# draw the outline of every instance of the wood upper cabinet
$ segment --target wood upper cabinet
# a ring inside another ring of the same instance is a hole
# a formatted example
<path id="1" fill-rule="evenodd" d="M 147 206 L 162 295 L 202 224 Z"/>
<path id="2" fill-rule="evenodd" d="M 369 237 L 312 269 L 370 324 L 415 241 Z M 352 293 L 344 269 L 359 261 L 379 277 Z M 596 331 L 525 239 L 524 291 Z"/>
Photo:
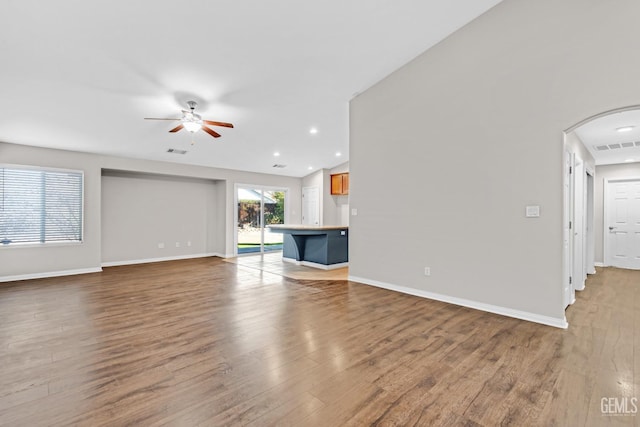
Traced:
<path id="1" fill-rule="evenodd" d="M 342 173 L 340 174 L 331 174 L 331 195 L 349 195 L 349 173 Z"/>

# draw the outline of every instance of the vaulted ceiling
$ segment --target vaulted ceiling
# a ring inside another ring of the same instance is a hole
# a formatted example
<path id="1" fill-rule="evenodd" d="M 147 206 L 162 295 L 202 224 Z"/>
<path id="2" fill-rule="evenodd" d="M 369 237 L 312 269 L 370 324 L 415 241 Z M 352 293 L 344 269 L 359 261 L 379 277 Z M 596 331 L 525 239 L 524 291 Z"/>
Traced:
<path id="1" fill-rule="evenodd" d="M 257 1 L 203 0 L 77 1 L 5 0 L 0 17 L 0 141 L 12 143 L 295 176 L 303 176 L 319 168 L 329 168 L 348 160 L 348 101 L 355 96 L 499 2 L 494 0 L 367 0 L 307 2 L 290 0 Z M 235 123 L 235 129 L 215 128 L 223 137 L 215 139 L 200 131 L 192 136 L 185 130 L 169 133 L 175 122 L 142 120 L 146 117 L 179 118 L 188 100 L 198 101 L 198 112 L 206 119 Z M 188 151 L 183 155 L 166 153 L 169 148 Z M 272 168 L 277 162 L 286 168 Z"/>

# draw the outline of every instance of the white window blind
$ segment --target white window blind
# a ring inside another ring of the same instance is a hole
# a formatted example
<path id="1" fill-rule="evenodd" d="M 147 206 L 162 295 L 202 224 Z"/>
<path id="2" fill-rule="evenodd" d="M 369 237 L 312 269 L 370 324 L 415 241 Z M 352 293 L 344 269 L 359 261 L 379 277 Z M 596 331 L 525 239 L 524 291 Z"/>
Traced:
<path id="1" fill-rule="evenodd" d="M 0 245 L 6 245 L 18 243 L 75 242 L 82 241 L 83 173 L 78 171 L 65 171 L 45 170 L 0 166 Z"/>

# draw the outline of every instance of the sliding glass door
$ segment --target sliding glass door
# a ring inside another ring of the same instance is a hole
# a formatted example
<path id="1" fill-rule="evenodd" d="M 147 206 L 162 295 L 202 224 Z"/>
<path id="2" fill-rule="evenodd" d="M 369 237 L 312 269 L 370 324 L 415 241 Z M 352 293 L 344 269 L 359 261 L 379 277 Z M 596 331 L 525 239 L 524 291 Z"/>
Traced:
<path id="1" fill-rule="evenodd" d="M 260 253 L 282 250 L 283 233 L 272 233 L 267 226 L 273 224 L 284 224 L 285 218 L 286 189 L 274 189 L 252 186 L 237 187 L 236 195 L 237 207 L 237 243 L 236 248 L 237 254 Z"/>

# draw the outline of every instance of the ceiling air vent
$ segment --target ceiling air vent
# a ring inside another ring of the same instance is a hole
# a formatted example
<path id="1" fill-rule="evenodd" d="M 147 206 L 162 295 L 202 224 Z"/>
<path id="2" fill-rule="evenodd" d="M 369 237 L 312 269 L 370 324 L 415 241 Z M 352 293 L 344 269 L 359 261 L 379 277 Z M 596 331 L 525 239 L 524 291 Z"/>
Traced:
<path id="1" fill-rule="evenodd" d="M 609 150 L 609 147 L 606 145 L 599 145 L 601 146 L 596 146 L 596 149 L 599 151 L 604 151 Z"/>
<path id="2" fill-rule="evenodd" d="M 617 149 L 621 148 L 621 145 L 618 143 L 614 143 L 616 144 L 609 144 L 609 148 L 612 149 Z"/>
<path id="3" fill-rule="evenodd" d="M 634 146 L 634 143 L 632 142 L 626 142 L 621 144 L 623 148 L 629 148 Z"/>
<path id="4" fill-rule="evenodd" d="M 635 144 L 635 146 L 640 147 L 640 141 L 636 141 Z"/>
<path id="5" fill-rule="evenodd" d="M 273 167 L 276 168 L 285 168 L 286 166 L 287 165 L 279 164 L 274 164 Z"/>
<path id="6" fill-rule="evenodd" d="M 170 148 L 166 151 L 169 153 L 178 154 L 185 154 L 188 152 L 185 150 Z"/>

